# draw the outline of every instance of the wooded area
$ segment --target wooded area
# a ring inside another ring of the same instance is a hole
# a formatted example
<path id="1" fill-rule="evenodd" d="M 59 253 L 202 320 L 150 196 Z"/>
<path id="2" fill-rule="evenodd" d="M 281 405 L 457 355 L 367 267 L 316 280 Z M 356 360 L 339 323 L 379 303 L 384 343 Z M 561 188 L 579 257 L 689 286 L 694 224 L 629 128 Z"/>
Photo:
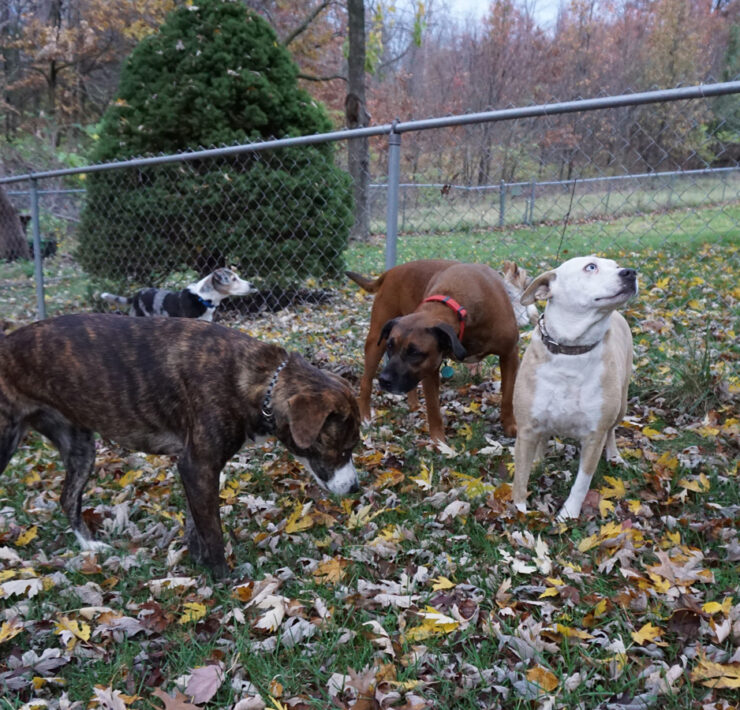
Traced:
<path id="1" fill-rule="evenodd" d="M 552 29 L 539 27 L 531 1 L 493 0 L 483 22 L 459 21 L 441 0 L 394 5 L 390 0 L 365 1 L 365 97 L 359 96 L 349 86 L 353 69 L 348 64 L 349 12 L 364 3 L 327 0 L 253 0 L 245 3 L 267 18 L 300 67 L 304 87 L 329 108 L 336 127 L 410 119 L 723 80 L 735 77 L 740 67 L 740 3 L 735 0 L 566 0 Z M 2 121 L 4 173 L 79 162 L 95 134 L 95 125 L 115 95 L 121 67 L 138 40 L 157 29 L 170 9 L 187 3 L 177 0 L 144 0 L 134 3 L 103 0 L 5 0 L 0 8 L 0 117 Z M 587 133 L 607 155 L 604 166 L 618 154 L 637 153 L 640 168 L 656 169 L 663 153 L 676 153 L 674 164 L 706 148 L 706 141 L 696 133 L 696 124 L 733 133 L 740 127 L 737 96 L 688 109 L 661 105 L 634 112 L 623 126 L 609 125 L 596 116 L 579 120 L 591 123 L 583 133 L 570 124 L 554 125 L 532 137 L 513 134 L 522 128 L 489 124 L 407 137 L 404 144 L 405 172 L 474 185 L 516 177 L 517 156 L 500 150 L 515 142 L 529 142 L 529 155 L 539 155 L 539 163 L 560 163 L 562 177 L 569 177 L 573 150 Z M 669 125 L 663 146 L 658 138 Z M 715 156 L 701 156 L 712 164 Z"/>

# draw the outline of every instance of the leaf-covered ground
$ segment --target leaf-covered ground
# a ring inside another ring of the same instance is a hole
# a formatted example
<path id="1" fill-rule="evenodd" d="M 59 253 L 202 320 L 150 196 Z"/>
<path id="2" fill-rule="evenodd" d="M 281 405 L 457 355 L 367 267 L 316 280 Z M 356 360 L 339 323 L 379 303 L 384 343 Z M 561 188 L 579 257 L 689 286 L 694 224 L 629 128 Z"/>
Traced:
<path id="1" fill-rule="evenodd" d="M 545 463 L 532 475 L 529 515 L 517 513 L 510 500 L 513 440 L 503 438 L 498 418 L 498 378 L 493 360 L 476 377 L 460 366 L 443 387 L 449 447 L 440 450 L 429 445 L 423 411 L 410 414 L 403 399 L 375 393 L 376 418 L 355 454 L 364 492 L 348 499 L 327 499 L 278 443 L 244 449 L 227 467 L 222 478 L 222 511 L 232 578 L 220 584 L 192 565 L 182 541 L 183 497 L 172 459 L 124 452 L 107 442 L 99 442 L 97 473 L 85 497 L 85 519 L 112 548 L 109 554 L 81 553 L 61 513 L 59 499 L 64 473 L 52 447 L 29 434 L 0 481 L 0 708 L 313 708 L 507 708 L 701 708 L 707 710 L 736 707 L 740 682 L 740 563 L 738 469 L 738 320 L 740 251 L 715 245 L 681 257 L 675 253 L 625 254 L 619 260 L 640 269 L 641 293 L 625 312 L 635 335 L 636 363 L 629 409 L 617 439 L 628 466 L 601 465 L 580 520 L 566 524 L 553 522 L 578 466 L 574 442 L 552 440 Z M 312 306 L 227 325 L 302 351 L 318 364 L 357 381 L 372 298 L 350 284 L 323 307 Z M 61 291 L 58 306 L 69 311 L 74 298 Z"/>

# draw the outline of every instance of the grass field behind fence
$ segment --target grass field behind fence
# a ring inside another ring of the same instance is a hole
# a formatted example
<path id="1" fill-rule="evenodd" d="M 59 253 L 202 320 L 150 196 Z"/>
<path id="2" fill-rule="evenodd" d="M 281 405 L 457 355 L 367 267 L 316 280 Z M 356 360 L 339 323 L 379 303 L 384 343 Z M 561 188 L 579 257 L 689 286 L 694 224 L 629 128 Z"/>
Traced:
<path id="1" fill-rule="evenodd" d="M 498 367 L 491 358 L 477 377 L 458 365 L 442 390 L 449 450 L 430 445 L 423 411 L 410 413 L 403 399 L 374 392 L 375 417 L 354 457 L 362 478 L 362 494 L 343 500 L 326 498 L 278 443 L 244 448 L 227 467 L 221 497 L 232 579 L 216 584 L 190 561 L 182 542 L 183 499 L 172 458 L 126 453 L 107 442 L 98 442 L 98 470 L 85 496 L 86 519 L 113 548 L 111 555 L 81 553 L 58 507 L 64 473 L 55 451 L 38 436 L 28 436 L 0 481 L 0 708 L 147 708 L 177 707 L 250 708 L 397 708 L 625 710 L 632 708 L 727 710 L 736 706 L 740 661 L 740 567 L 738 457 L 740 253 L 736 212 L 725 210 L 676 211 L 626 224 L 575 224 L 564 233 L 544 227 L 503 232 L 401 236 L 398 261 L 442 256 L 493 264 L 514 257 L 534 273 L 572 255 L 596 251 L 639 270 L 640 295 L 624 309 L 635 339 L 635 368 L 628 412 L 616 440 L 628 464 L 622 468 L 601 462 L 580 520 L 564 524 L 552 522 L 577 471 L 577 452 L 571 441 L 552 440 L 546 461 L 532 474 L 529 515 L 518 514 L 511 503 L 512 440 L 504 438 L 499 421 Z M 372 299 L 353 284 L 341 283 L 330 301 L 226 324 L 302 352 L 318 365 L 342 373 L 356 387 Z M 46 263 L 49 313 L 87 310 L 88 284 L 62 255 Z M 17 323 L 34 318 L 33 283 L 26 266 L 2 265 L 3 316 Z M 376 275 L 383 269 L 383 243 L 379 241 L 351 247 L 346 260 L 353 269 Z"/>

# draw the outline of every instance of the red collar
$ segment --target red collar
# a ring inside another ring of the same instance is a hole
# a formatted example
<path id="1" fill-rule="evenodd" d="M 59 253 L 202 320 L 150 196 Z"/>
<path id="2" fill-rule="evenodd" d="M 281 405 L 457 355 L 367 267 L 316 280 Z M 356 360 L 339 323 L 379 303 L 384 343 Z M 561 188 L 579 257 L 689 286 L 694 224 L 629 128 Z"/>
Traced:
<path id="1" fill-rule="evenodd" d="M 459 340 L 462 341 L 464 332 L 465 322 L 467 315 L 467 310 L 456 301 L 450 297 L 439 294 L 436 294 L 424 299 L 422 303 L 427 302 L 442 302 L 448 306 L 457 313 L 460 324 L 459 331 Z"/>

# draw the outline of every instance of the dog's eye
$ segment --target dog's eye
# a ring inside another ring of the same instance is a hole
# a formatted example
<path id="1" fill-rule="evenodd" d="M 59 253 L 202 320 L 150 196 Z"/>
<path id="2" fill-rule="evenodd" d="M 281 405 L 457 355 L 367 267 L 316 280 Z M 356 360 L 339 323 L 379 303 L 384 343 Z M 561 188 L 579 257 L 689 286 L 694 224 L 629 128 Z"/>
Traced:
<path id="1" fill-rule="evenodd" d="M 594 263 L 593 262 L 588 264 L 584 267 L 584 271 L 589 272 L 593 272 L 591 273 L 598 271 L 598 266 Z"/>

